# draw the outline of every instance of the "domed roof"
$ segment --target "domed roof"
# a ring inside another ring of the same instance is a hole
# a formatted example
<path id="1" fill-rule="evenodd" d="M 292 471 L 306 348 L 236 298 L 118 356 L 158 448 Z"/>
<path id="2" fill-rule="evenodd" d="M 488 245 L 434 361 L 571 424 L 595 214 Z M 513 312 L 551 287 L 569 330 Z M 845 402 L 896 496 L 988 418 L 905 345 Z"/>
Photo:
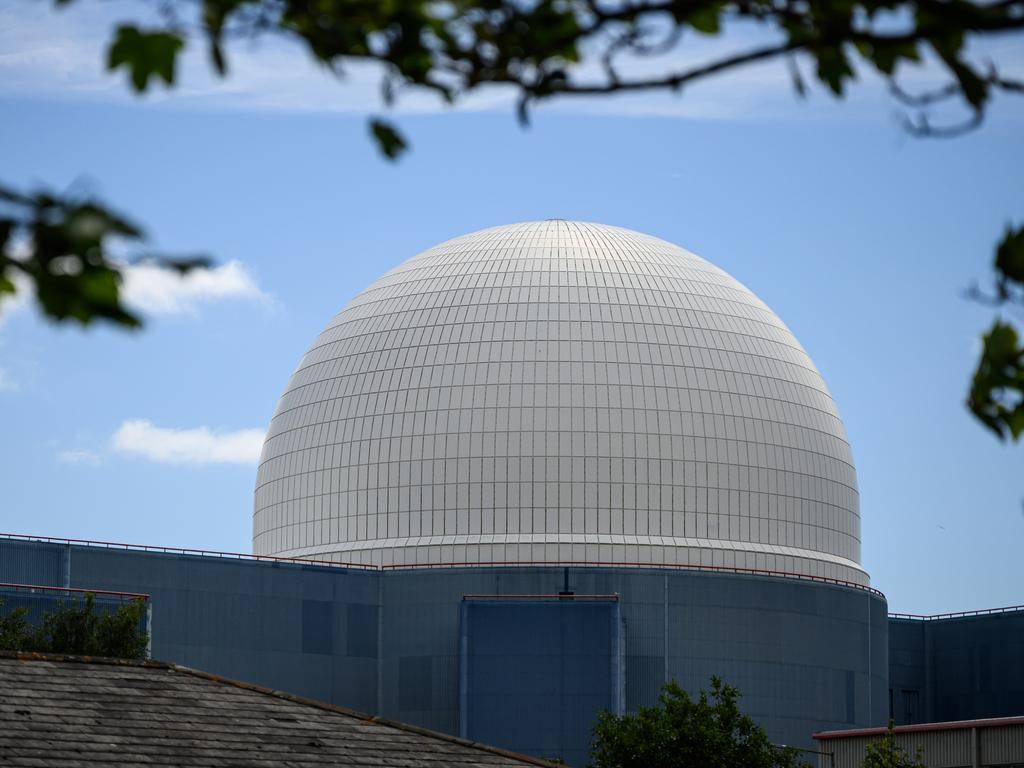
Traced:
<path id="1" fill-rule="evenodd" d="M 704 259 L 660 239 L 611 226 L 554 220 L 492 228 L 450 240 L 399 264 L 351 301 L 315 340 L 289 381 L 274 414 L 262 453 L 255 494 L 254 553 L 371 564 L 664 564 L 764 569 L 868 583 L 860 564 L 858 495 L 851 453 L 834 402 L 809 357 L 782 321 L 743 285 Z"/>

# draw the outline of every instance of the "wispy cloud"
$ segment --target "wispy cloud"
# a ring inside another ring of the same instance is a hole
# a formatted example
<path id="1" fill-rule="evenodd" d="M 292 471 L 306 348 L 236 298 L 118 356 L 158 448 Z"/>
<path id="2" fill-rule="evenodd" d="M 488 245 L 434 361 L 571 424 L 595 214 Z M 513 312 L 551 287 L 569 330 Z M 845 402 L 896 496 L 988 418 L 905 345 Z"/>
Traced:
<path id="1" fill-rule="evenodd" d="M 112 445 L 120 453 L 137 456 L 159 463 L 182 464 L 214 464 L 219 463 L 254 464 L 258 461 L 265 433 L 258 429 L 216 432 L 205 426 L 187 429 L 161 428 L 146 420 L 130 420 L 124 422 L 113 436 Z"/>
<path id="2" fill-rule="evenodd" d="M 57 460 L 62 463 L 77 465 L 99 465 L 102 461 L 102 455 L 95 451 L 84 449 L 72 449 L 59 451 L 57 455 Z"/>
<path id="3" fill-rule="evenodd" d="M 125 269 L 123 289 L 126 302 L 145 312 L 156 314 L 170 314 L 193 313 L 200 304 L 227 299 L 253 299 L 267 301 L 269 297 L 263 293 L 245 267 L 239 261 L 231 261 L 223 265 L 209 269 L 195 269 L 183 275 L 152 265 L 142 264 Z"/>

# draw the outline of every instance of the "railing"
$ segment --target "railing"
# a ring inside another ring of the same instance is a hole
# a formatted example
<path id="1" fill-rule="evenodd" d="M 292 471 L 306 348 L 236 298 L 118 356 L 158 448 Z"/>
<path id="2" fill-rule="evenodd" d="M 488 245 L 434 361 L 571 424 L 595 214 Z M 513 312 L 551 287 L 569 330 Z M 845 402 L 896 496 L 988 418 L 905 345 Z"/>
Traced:
<path id="1" fill-rule="evenodd" d="M 241 560 L 307 564 L 345 568 L 348 569 L 379 570 L 379 566 L 319 560 L 307 558 L 273 556 L 165 546 L 132 544 L 116 542 L 7 533 L 0 533 L 0 539 L 31 541 L 69 545 L 79 545 L 121 550 L 190 555 Z"/>
<path id="2" fill-rule="evenodd" d="M 0 590 L 11 590 L 17 592 L 32 594 L 39 593 L 44 594 L 59 593 L 69 595 L 80 595 L 91 594 L 97 596 L 120 598 L 130 600 L 139 599 L 145 601 L 150 601 L 150 595 L 143 593 L 122 592 L 98 589 L 91 589 L 10 583 L 0 582 Z"/>
<path id="3" fill-rule="evenodd" d="M 578 594 L 571 592 L 547 594 L 463 594 L 462 601 L 471 600 L 504 601 L 535 601 L 539 600 L 554 601 L 597 601 L 602 602 L 617 601 L 621 598 L 618 593 L 604 595 L 600 594 Z"/>
<path id="4" fill-rule="evenodd" d="M 862 590 L 883 598 L 884 594 L 875 588 L 846 580 L 779 570 L 750 568 L 737 566 L 722 566 L 691 564 L 670 564 L 611 561 L 489 561 L 487 562 L 462 562 L 411 564 L 393 564 L 378 566 L 383 570 L 394 570 L 469 567 L 514 567 L 527 566 L 542 567 L 603 568 L 623 568 L 714 572 L 747 575 L 780 577 L 820 582 Z"/>
<path id="5" fill-rule="evenodd" d="M 978 616 L 1024 611 L 1024 605 L 1009 606 L 996 608 L 926 615 L 918 614 L 896 613 L 889 613 L 889 619 L 895 619 L 925 621 L 960 618 Z"/>
<path id="6" fill-rule="evenodd" d="M 1 539 L 100 547 L 121 550 L 190 555 L 242 560 L 299 564 L 379 572 L 386 571 L 423 569 L 525 567 L 620 568 L 693 571 L 776 577 L 812 581 L 861 590 L 884 599 L 884 594 L 873 587 L 841 579 L 772 569 L 692 564 L 669 564 L 614 561 L 510 561 L 423 563 L 376 565 L 319 560 L 307 558 L 261 555 L 161 546 L 129 544 L 114 542 L 5 533 L 0 533 Z"/>

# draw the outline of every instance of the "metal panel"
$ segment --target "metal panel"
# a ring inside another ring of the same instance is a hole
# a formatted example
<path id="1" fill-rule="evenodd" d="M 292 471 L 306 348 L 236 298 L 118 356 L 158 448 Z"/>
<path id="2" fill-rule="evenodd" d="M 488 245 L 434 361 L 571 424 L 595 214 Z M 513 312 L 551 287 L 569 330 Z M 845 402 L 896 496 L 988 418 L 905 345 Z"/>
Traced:
<path id="1" fill-rule="evenodd" d="M 984 728 L 979 730 L 979 755 L 982 766 L 990 766 L 1017 764 L 1024 764 L 1024 725 L 1012 725 L 1010 726 Z"/>
<path id="2" fill-rule="evenodd" d="M 0 539 L 0 582 L 47 586 L 67 586 L 69 545 L 49 543 Z"/>
<path id="3" fill-rule="evenodd" d="M 563 599 L 548 601 L 520 600 L 465 600 L 462 606 L 461 647 L 462 692 L 460 736 L 548 758 L 560 758 L 572 765 L 583 765 L 587 758 L 593 724 L 600 711 L 619 712 L 619 619 L 618 601 Z"/>
<path id="4" fill-rule="evenodd" d="M 893 716 L 897 724 L 1014 716 L 1024 712 L 1024 611 L 1006 612 L 930 620 L 901 618 L 889 620 L 889 636 Z M 910 702 L 920 701 L 919 713 L 911 719 L 907 712 Z"/>

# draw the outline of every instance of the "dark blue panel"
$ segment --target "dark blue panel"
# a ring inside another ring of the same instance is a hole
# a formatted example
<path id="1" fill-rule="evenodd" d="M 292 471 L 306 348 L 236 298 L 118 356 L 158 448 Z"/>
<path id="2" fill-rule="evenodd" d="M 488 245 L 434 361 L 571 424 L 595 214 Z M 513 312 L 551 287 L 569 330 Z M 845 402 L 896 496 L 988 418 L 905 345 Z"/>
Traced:
<path id="1" fill-rule="evenodd" d="M 583 765 L 586 761 L 593 723 L 601 710 L 618 711 L 619 627 L 617 602 L 593 601 L 466 601 L 463 605 L 462 649 L 463 686 L 462 717 L 464 737 L 535 755 L 562 758 L 572 765 Z"/>
<path id="2" fill-rule="evenodd" d="M 408 711 L 425 711 L 432 708 L 433 690 L 433 656 L 408 656 L 399 659 L 399 696 L 401 709 Z"/>
<path id="3" fill-rule="evenodd" d="M 346 605 L 346 634 L 347 640 L 346 655 L 350 657 L 377 658 L 378 654 L 378 622 L 379 610 L 377 605 L 350 604 Z"/>
<path id="4" fill-rule="evenodd" d="M 302 653 L 331 654 L 333 651 L 333 603 L 329 601 L 317 600 L 302 600 Z"/>

